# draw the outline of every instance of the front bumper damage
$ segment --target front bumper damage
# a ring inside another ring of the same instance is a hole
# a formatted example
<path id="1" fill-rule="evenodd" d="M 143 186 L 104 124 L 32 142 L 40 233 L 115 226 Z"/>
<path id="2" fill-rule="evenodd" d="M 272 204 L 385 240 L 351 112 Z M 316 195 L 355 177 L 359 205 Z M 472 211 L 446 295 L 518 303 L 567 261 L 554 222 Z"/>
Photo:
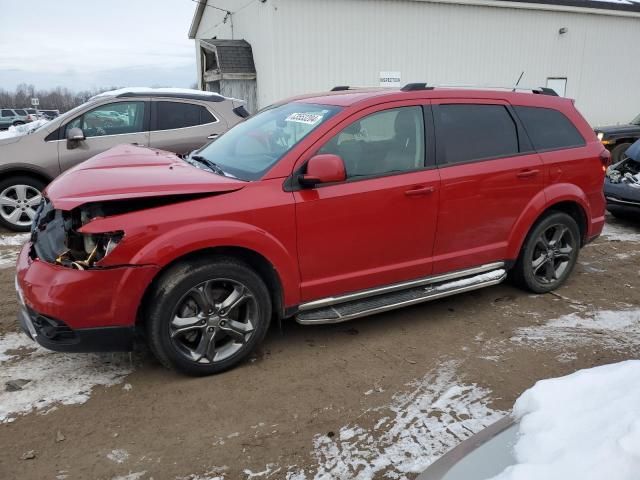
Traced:
<path id="1" fill-rule="evenodd" d="M 611 211 L 623 211 L 640 213 L 640 162 L 628 158 L 610 167 L 605 178 L 604 192 L 607 203 L 607 209 Z"/>
<path id="2" fill-rule="evenodd" d="M 23 331 L 42 346 L 51 350 L 68 352 L 127 351 L 132 350 L 138 309 L 146 288 L 160 269 L 155 266 L 127 266 L 104 269 L 79 270 L 49 263 L 33 257 L 33 244 L 29 242 L 23 246 L 18 259 L 16 271 L 16 288 L 20 304 L 18 319 Z"/>

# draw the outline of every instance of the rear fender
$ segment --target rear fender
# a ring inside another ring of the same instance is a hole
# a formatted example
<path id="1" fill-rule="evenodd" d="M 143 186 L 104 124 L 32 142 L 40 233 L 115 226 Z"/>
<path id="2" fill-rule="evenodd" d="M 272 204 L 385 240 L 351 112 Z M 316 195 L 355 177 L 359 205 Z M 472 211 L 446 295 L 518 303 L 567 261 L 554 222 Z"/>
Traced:
<path id="1" fill-rule="evenodd" d="M 513 260 L 518 258 L 520 251 L 528 233 L 536 222 L 542 215 L 545 211 L 562 202 L 572 202 L 580 206 L 584 214 L 587 221 L 587 229 L 591 229 L 589 220 L 591 217 L 591 213 L 587 198 L 584 192 L 575 185 L 566 183 L 552 184 L 538 193 L 529 203 L 520 216 L 511 232 L 508 243 L 507 258 Z"/>

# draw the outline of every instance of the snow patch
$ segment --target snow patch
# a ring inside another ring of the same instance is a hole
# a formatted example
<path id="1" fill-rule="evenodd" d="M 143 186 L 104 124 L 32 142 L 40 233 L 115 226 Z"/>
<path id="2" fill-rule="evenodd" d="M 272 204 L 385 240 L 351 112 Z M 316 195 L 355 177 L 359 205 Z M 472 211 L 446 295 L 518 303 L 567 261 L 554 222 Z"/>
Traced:
<path id="1" fill-rule="evenodd" d="M 15 235 L 10 235 L 0 236 L 0 246 L 21 246 L 29 240 L 31 234 L 17 234 Z"/>
<path id="2" fill-rule="evenodd" d="M 121 464 L 125 462 L 129 457 L 129 453 L 126 450 L 122 449 L 114 449 L 109 453 L 107 454 L 107 458 L 112 461 L 116 463 Z"/>
<path id="3" fill-rule="evenodd" d="M 381 415 L 374 427 L 369 428 L 359 425 L 345 425 L 333 439 L 325 435 L 317 435 L 313 441 L 316 460 L 315 474 L 312 478 L 316 480 L 334 479 L 366 480 L 377 478 L 391 478 L 402 480 L 422 471 L 437 458 L 462 441 L 502 417 L 504 413 L 488 407 L 490 391 L 473 384 L 466 384 L 457 382 L 454 363 L 448 362 L 438 369 L 407 385 L 411 391 L 394 395 L 390 405 L 370 410 Z M 307 478 L 302 469 L 288 471 L 286 478 L 300 480 Z"/>
<path id="4" fill-rule="evenodd" d="M 111 386 L 121 382 L 132 370 L 128 360 L 116 362 L 112 361 L 115 356 L 111 355 L 83 354 L 64 354 L 49 351 L 39 346 L 25 335 L 17 333 L 10 333 L 0 337 L 0 423 L 15 421 L 16 416 L 27 414 L 34 410 L 46 410 L 58 403 L 66 405 L 86 403 L 94 386 Z M 2 388 L 8 381 L 29 380 L 18 390 L 9 392 Z"/>
<path id="5" fill-rule="evenodd" d="M 434 288 L 435 291 L 443 290 L 447 290 L 455 288 L 460 288 L 490 281 L 500 280 L 505 275 L 506 271 L 502 269 L 496 270 L 466 278 L 445 283 L 439 285 Z"/>
<path id="6" fill-rule="evenodd" d="M 143 471 L 139 472 L 131 472 L 128 474 L 120 476 L 112 477 L 112 480 L 138 480 L 142 478 L 147 472 L 146 471 Z"/>
<path id="7" fill-rule="evenodd" d="M 602 236 L 611 241 L 636 242 L 640 242 L 640 233 L 638 230 L 618 224 L 606 223 L 602 232 Z"/>
<path id="8" fill-rule="evenodd" d="M 579 371 L 565 377 L 541 380 L 523 394 L 515 403 L 514 414 L 519 421 L 519 434 L 514 450 L 517 463 L 507 468 L 492 480 L 530 480 L 537 479 L 554 480 L 579 479 L 637 480 L 640 469 L 640 360 L 631 360 Z"/>
<path id="9" fill-rule="evenodd" d="M 618 311 L 608 310 L 603 310 L 586 313 L 572 313 L 549 321 L 544 325 L 520 328 L 510 340 L 517 343 L 538 343 L 545 347 L 551 345 L 556 347 L 589 345 L 594 343 L 612 349 L 637 346 L 640 342 L 640 309 Z"/>
<path id="10" fill-rule="evenodd" d="M 39 119 L 32 122 L 21 125 L 11 126 L 5 131 L 0 131 L 0 139 L 4 139 L 8 138 L 21 136 L 26 135 L 46 124 L 50 120 L 44 119 Z"/>

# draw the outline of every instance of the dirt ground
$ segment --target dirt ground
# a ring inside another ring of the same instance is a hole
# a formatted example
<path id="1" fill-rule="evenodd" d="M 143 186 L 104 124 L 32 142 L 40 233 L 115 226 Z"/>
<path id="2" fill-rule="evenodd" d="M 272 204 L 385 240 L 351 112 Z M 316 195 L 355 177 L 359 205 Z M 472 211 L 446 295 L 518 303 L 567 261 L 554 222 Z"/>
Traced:
<path id="1" fill-rule="evenodd" d="M 289 479 L 415 478 L 415 473 L 454 445 L 507 412 L 517 397 L 539 379 L 567 374 L 582 368 L 634 358 L 640 355 L 640 224 L 611 220 L 606 235 L 584 249 L 571 280 L 554 294 L 533 295 L 506 284 L 338 325 L 306 327 L 288 321 L 280 332 L 274 325 L 265 343 L 252 360 L 225 374 L 206 378 L 188 378 L 162 368 L 143 350 L 132 355 L 85 356 L 37 353 L 22 347 L 0 365 L 0 391 L 7 379 L 21 376 L 21 362 L 44 361 L 71 369 L 71 381 L 84 370 L 99 371 L 112 363 L 123 364 L 124 372 L 111 386 L 95 385 L 83 400 L 73 399 L 22 415 L 9 415 L 0 428 L 0 479 L 235 479 L 256 478 Z M 16 331 L 13 267 L 0 268 L 0 336 Z M 48 374 L 16 391 L 0 394 L 6 405 L 52 378 Z M 11 256 L 16 247 L 0 245 L 0 258 Z M 54 383 L 51 389 L 65 387 Z"/>

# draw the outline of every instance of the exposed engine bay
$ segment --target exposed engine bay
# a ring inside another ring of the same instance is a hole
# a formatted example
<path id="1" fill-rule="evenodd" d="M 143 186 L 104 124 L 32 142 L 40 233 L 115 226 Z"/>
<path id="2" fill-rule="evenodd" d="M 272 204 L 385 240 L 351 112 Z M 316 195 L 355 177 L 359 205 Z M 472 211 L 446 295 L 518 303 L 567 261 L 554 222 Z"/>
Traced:
<path id="1" fill-rule="evenodd" d="M 101 267 L 97 263 L 111 253 L 124 237 L 124 231 L 107 232 L 96 234 L 89 234 L 80 232 L 81 227 L 95 219 L 142 210 L 204 197 L 213 194 L 194 194 L 190 195 L 181 195 L 120 200 L 86 204 L 69 211 L 56 209 L 48 199 L 44 199 L 38 208 L 31 232 L 31 241 L 33 245 L 31 256 L 47 262 L 74 269 L 82 270 Z"/>
<path id="2" fill-rule="evenodd" d="M 124 236 L 124 232 L 116 232 L 102 233 L 97 235 L 81 233 L 77 230 L 93 218 L 104 216 L 106 212 L 99 206 L 93 206 L 81 207 L 70 212 L 55 209 L 51 203 L 45 200 L 39 207 L 32 231 L 31 240 L 34 246 L 32 254 L 44 261 L 80 270 L 92 267 L 97 262 L 110 253 Z"/>
<path id="3" fill-rule="evenodd" d="M 607 177 L 612 184 L 626 184 L 631 187 L 640 188 L 640 162 L 628 158 L 610 167 L 607 172 Z"/>

